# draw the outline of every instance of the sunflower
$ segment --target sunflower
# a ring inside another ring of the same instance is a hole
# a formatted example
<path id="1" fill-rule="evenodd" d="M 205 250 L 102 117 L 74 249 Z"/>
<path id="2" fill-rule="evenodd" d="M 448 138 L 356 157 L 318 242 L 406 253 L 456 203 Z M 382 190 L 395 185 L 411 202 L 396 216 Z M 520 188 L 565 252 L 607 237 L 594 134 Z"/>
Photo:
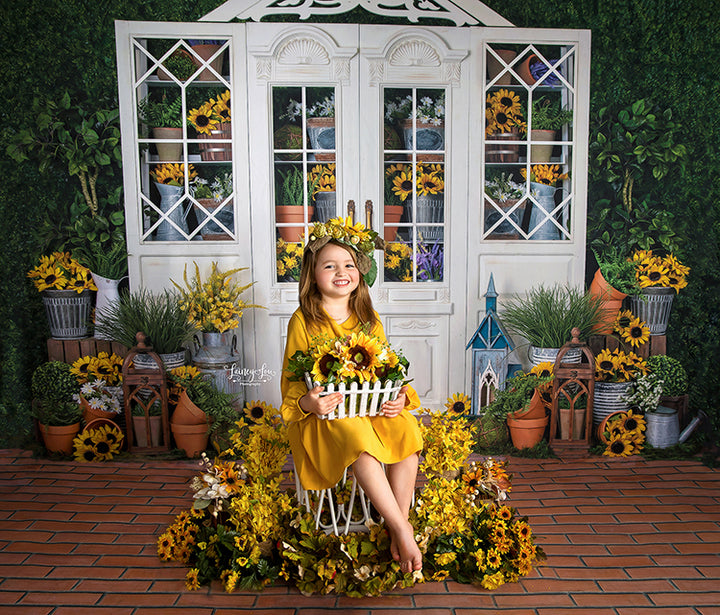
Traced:
<path id="1" fill-rule="evenodd" d="M 186 587 L 188 590 L 195 591 L 200 588 L 200 582 L 198 576 L 200 571 L 196 568 L 192 568 L 187 572 L 186 577 Z"/>
<path id="2" fill-rule="evenodd" d="M 517 116 L 521 114 L 522 108 L 519 96 L 514 93 L 514 91 L 510 91 L 506 89 L 501 89 L 492 95 L 492 99 L 495 104 L 503 108 L 509 115 Z"/>
<path id="3" fill-rule="evenodd" d="M 596 357 L 595 362 L 596 377 L 600 380 L 602 380 L 602 376 L 610 376 L 614 375 L 618 368 L 617 356 L 607 349 L 603 349 Z"/>
<path id="4" fill-rule="evenodd" d="M 213 113 L 220 118 L 220 123 L 227 123 L 231 121 L 231 113 L 230 109 L 229 104 L 223 101 L 218 100 L 213 107 Z"/>
<path id="5" fill-rule="evenodd" d="M 635 414 L 632 409 L 630 409 L 618 417 L 613 423 L 613 427 L 617 426 L 620 431 L 630 435 L 631 434 L 640 435 L 645 430 L 646 424 L 644 417 L 640 414 Z"/>
<path id="6" fill-rule="evenodd" d="M 40 272 L 39 279 L 35 282 L 39 292 L 48 289 L 63 289 L 67 287 L 68 281 L 62 269 L 58 267 L 53 267 Z"/>
<path id="7" fill-rule="evenodd" d="M 505 109 L 501 107 L 494 107 L 492 110 L 492 119 L 490 123 L 494 125 L 495 129 L 500 131 L 501 133 L 506 132 L 511 132 L 514 127 L 520 125 L 513 116 L 509 115 Z"/>
<path id="8" fill-rule="evenodd" d="M 446 400 L 445 406 L 448 411 L 457 415 L 469 413 L 471 408 L 471 399 L 464 393 L 459 392 L 454 394 Z"/>
<path id="9" fill-rule="evenodd" d="M 467 494 L 475 494 L 482 481 L 483 474 L 481 469 L 474 469 L 476 470 L 467 472 L 462 475 L 463 492 Z"/>
<path id="10" fill-rule="evenodd" d="M 96 457 L 95 447 L 91 444 L 89 445 L 84 443 L 81 438 L 77 437 L 73 440 L 74 448 L 74 457 L 76 461 L 83 462 L 90 462 L 95 461 Z"/>
<path id="11" fill-rule="evenodd" d="M 633 454 L 634 446 L 626 434 L 619 433 L 612 436 L 603 455 L 615 457 L 625 457 Z"/>
<path id="12" fill-rule="evenodd" d="M 357 378 L 360 382 L 369 381 L 373 379 L 375 369 L 381 365 L 378 357 L 383 350 L 382 345 L 378 339 L 367 335 L 363 332 L 352 333 L 343 354 L 344 363 L 343 370 L 351 372 L 350 378 Z"/>
<path id="13" fill-rule="evenodd" d="M 243 411 L 248 418 L 255 422 L 261 421 L 275 410 L 271 405 L 263 401 L 250 401 L 245 404 Z"/>
<path id="14" fill-rule="evenodd" d="M 634 318 L 630 323 L 628 327 L 623 329 L 619 332 L 623 340 L 636 348 L 646 343 L 649 339 L 650 335 L 650 331 L 646 324 L 638 318 Z"/>
<path id="15" fill-rule="evenodd" d="M 631 310 L 620 310 L 615 320 L 613 329 L 617 332 L 621 334 L 624 329 L 628 328 L 635 317 Z"/>
<path id="16" fill-rule="evenodd" d="M 393 193 L 401 199 L 401 201 L 405 201 L 413 192 L 413 186 L 412 171 L 407 172 L 403 171 L 393 180 Z"/>
<path id="17" fill-rule="evenodd" d="M 670 281 L 668 275 L 668 269 L 661 263 L 655 262 L 635 273 L 640 287 L 643 288 L 655 286 L 669 286 Z"/>
<path id="18" fill-rule="evenodd" d="M 210 100 L 198 108 L 191 110 L 188 116 L 188 120 L 193 126 L 198 133 L 210 135 L 212 130 L 216 129 L 219 122 L 217 119 L 213 118 L 213 106 Z"/>
<path id="19" fill-rule="evenodd" d="M 89 381 L 89 370 L 95 357 L 85 356 L 76 360 L 72 365 L 70 371 L 76 378 L 79 384 L 83 384 Z"/>
<path id="20" fill-rule="evenodd" d="M 444 188 L 444 181 L 433 173 L 423 173 L 417 178 L 418 190 L 418 196 L 435 195 L 443 192 Z"/>
<path id="21" fill-rule="evenodd" d="M 164 163 L 153 169 L 150 174 L 157 183 L 178 186 L 182 186 L 184 182 L 184 172 L 185 174 L 184 164 L 170 163 Z M 189 180 L 193 180 L 198 175 L 192 165 L 188 165 L 188 176 Z"/>
<path id="22" fill-rule="evenodd" d="M 217 470 L 217 476 L 227 489 L 230 494 L 237 493 L 239 489 L 240 485 L 244 484 L 245 473 L 242 467 L 238 468 L 237 464 L 232 461 L 215 461 L 215 465 Z"/>
<path id="23" fill-rule="evenodd" d="M 554 364 L 551 362 L 543 362 L 536 365 L 532 367 L 529 374 L 533 374 L 541 378 L 548 378 L 553 376 Z"/>

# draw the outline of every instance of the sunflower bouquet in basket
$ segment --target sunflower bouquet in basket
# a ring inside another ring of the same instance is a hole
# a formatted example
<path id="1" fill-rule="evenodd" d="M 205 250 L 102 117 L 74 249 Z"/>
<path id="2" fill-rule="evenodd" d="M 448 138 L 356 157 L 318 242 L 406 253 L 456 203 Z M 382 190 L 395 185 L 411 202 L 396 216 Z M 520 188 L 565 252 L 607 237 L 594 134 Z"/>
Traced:
<path id="1" fill-rule="evenodd" d="M 307 373 L 313 382 L 322 385 L 334 383 L 344 383 L 348 385 L 354 382 L 361 384 L 365 382 L 388 381 L 396 382 L 406 380 L 409 363 L 400 351 L 393 350 L 389 343 L 373 335 L 361 331 L 335 338 L 323 335 L 312 338 L 310 348 L 306 351 L 297 350 L 289 360 L 287 369 L 292 380 L 306 381 Z"/>
<path id="2" fill-rule="evenodd" d="M 68 253 L 57 251 L 48 256 L 41 256 L 39 264 L 28 272 L 27 276 L 32 279 L 38 291 L 53 290 L 74 290 L 79 294 L 86 290 L 97 290 L 93 280 L 91 272 L 88 268 L 83 266 Z"/>
<path id="3" fill-rule="evenodd" d="M 635 265 L 636 280 L 641 288 L 658 287 L 673 288 L 677 293 L 688 285 L 685 277 L 689 274 L 690 268 L 684 265 L 672 254 L 663 257 L 653 254 L 652 250 L 637 250 L 633 255 L 632 260 Z"/>

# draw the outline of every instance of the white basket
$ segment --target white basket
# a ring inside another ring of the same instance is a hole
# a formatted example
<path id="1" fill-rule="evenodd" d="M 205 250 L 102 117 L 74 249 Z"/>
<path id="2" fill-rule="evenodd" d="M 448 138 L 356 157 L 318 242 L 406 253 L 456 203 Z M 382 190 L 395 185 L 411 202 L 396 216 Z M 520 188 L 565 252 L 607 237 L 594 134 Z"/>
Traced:
<path id="1" fill-rule="evenodd" d="M 383 402 L 396 399 L 405 381 L 386 381 L 384 385 L 380 380 L 371 383 L 365 381 L 360 387 L 357 382 L 352 382 L 349 387 L 345 383 L 341 383 L 337 386 L 332 383 L 327 385 L 320 396 L 329 395 L 336 392 L 343 394 L 344 398 L 332 412 L 318 418 L 325 420 L 332 420 L 345 418 L 378 416 L 382 414 L 381 409 Z"/>

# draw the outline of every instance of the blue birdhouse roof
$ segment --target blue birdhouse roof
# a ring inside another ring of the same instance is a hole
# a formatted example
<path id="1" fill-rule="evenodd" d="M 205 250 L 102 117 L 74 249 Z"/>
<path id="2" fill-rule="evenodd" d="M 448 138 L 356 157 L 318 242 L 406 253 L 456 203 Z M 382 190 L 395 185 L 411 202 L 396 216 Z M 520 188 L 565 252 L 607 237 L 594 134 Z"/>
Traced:
<path id="1" fill-rule="evenodd" d="M 486 295 L 486 313 L 483 319 L 468 343 L 466 349 L 471 347 L 475 349 L 494 349 L 512 351 L 514 348 L 511 337 L 507 334 L 495 311 L 497 294 L 495 290 L 493 275 L 491 274 Z"/>

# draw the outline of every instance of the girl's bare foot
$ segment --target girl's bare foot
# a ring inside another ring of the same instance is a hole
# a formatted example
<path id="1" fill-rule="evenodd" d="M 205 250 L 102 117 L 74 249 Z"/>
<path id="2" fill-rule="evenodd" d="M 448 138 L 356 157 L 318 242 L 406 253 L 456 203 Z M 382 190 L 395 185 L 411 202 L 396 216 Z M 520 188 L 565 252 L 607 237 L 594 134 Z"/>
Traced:
<path id="1" fill-rule="evenodd" d="M 422 554 L 415 541 L 412 526 L 408 523 L 401 531 L 391 532 L 391 552 L 395 560 L 400 562 L 401 570 L 404 573 L 422 570 Z"/>

